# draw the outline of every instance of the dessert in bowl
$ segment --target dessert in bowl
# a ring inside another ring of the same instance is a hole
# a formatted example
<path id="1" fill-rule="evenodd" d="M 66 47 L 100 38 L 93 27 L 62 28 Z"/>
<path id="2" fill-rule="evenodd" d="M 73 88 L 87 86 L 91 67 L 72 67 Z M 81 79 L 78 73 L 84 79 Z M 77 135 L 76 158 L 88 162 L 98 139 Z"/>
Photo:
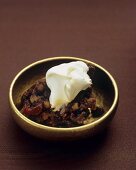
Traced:
<path id="1" fill-rule="evenodd" d="M 116 83 L 112 76 L 105 69 L 98 65 L 90 61 L 84 59 L 72 57 L 54 57 L 38 61 L 28 66 L 18 73 L 11 84 L 10 88 L 9 97 L 13 117 L 18 124 L 26 131 L 33 135 L 44 139 L 51 140 L 71 140 L 89 136 L 95 134 L 103 129 L 107 126 L 114 115 L 116 110 L 118 99 L 118 91 Z"/>

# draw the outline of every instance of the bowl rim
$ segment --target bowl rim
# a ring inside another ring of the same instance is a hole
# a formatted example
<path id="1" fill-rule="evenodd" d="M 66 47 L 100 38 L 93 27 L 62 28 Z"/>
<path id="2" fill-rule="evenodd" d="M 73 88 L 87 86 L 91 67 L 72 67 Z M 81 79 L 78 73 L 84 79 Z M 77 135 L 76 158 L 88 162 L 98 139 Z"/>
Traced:
<path id="1" fill-rule="evenodd" d="M 85 130 L 92 127 L 96 126 L 104 121 L 112 112 L 115 108 L 118 102 L 118 96 L 119 96 L 118 92 L 118 88 L 115 80 L 111 74 L 104 68 L 98 64 L 96 64 L 96 63 L 83 58 L 74 57 L 64 56 L 61 56 L 57 57 L 52 57 L 39 60 L 25 67 L 19 72 L 17 74 L 14 78 L 10 86 L 9 91 L 9 100 L 11 107 L 14 111 L 14 113 L 24 121 L 30 125 L 31 125 L 34 127 L 35 127 L 46 130 L 51 131 L 65 132 L 74 131 Z M 13 90 L 14 86 L 14 85 L 19 77 L 20 76 L 26 71 L 32 67 L 39 64 L 50 61 L 57 60 L 62 60 L 68 59 L 82 61 L 93 65 L 97 67 L 107 74 L 111 81 L 114 88 L 114 94 L 115 94 L 113 103 L 112 104 L 108 111 L 101 117 L 93 122 L 90 123 L 85 125 L 74 127 L 66 128 L 52 127 L 40 124 L 33 121 L 24 116 L 17 108 L 14 103 L 12 95 Z"/>

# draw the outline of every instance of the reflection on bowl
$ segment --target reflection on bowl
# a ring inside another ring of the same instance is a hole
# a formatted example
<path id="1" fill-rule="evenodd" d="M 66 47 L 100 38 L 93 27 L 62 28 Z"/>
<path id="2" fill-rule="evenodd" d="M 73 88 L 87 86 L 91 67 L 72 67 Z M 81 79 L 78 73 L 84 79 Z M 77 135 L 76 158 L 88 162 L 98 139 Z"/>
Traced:
<path id="1" fill-rule="evenodd" d="M 29 133 L 37 137 L 39 137 L 48 140 L 71 140 L 78 139 L 90 136 L 96 134 L 105 128 L 109 124 L 113 117 L 116 111 L 118 100 L 118 89 L 115 81 L 109 72 L 108 72 L 102 67 L 97 64 L 87 60 L 79 58 L 73 57 L 52 57 L 54 58 L 50 58 L 38 61 L 28 66 L 19 72 L 14 79 L 11 84 L 9 94 L 9 98 L 10 104 L 12 111 L 12 115 L 14 119 L 20 127 Z M 26 90 L 37 80 L 42 78 L 45 77 L 46 71 L 50 68 L 56 65 L 63 63 L 71 62 L 72 61 L 82 61 L 87 63 L 88 64 L 95 66 L 95 74 L 93 78 L 93 82 L 94 86 L 93 93 L 98 96 L 97 97 L 98 105 L 99 103 L 103 105 L 105 111 L 106 111 L 104 115 L 97 119 L 93 122 L 83 126 L 68 128 L 63 128 L 51 127 L 39 124 L 29 119 L 22 114 L 17 108 L 18 103 L 20 103 L 20 100 L 23 93 Z"/>

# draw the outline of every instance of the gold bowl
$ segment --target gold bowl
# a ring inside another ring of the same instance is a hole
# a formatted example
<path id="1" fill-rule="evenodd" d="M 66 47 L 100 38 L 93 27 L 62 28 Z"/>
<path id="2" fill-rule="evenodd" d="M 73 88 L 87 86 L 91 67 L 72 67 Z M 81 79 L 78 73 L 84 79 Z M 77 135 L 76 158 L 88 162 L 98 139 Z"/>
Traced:
<path id="1" fill-rule="evenodd" d="M 64 141 L 79 139 L 86 137 L 92 136 L 92 135 L 96 134 L 108 126 L 115 114 L 118 102 L 118 90 L 117 85 L 114 79 L 109 72 L 102 67 L 97 64 L 87 60 L 81 58 L 71 57 L 52 57 L 54 58 L 49 58 L 38 61 L 26 67 L 17 74 L 11 84 L 9 92 L 9 98 L 10 104 L 12 111 L 12 115 L 17 124 L 23 129 L 30 134 L 43 139 L 55 141 L 66 140 Z M 82 61 L 90 65 L 96 66 L 95 67 L 95 74 L 92 81 L 93 81 L 94 86 L 93 93 L 97 95 L 97 102 L 102 104 L 104 108 L 105 112 L 104 115 L 97 119 L 91 123 L 84 125 L 78 127 L 64 128 L 51 127 L 39 124 L 29 119 L 22 114 L 17 108 L 17 106 L 20 102 L 21 96 L 25 90 L 29 88 L 35 81 L 41 78 L 45 77 L 46 72 L 50 67 L 63 63 L 65 63 L 73 61 L 78 61 Z"/>

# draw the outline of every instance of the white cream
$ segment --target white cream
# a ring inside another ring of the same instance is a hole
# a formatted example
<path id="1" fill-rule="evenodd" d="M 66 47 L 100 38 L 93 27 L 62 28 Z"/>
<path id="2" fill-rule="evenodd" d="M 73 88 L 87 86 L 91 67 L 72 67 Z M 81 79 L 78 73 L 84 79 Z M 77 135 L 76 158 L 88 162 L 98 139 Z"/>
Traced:
<path id="1" fill-rule="evenodd" d="M 52 108 L 54 108 L 54 111 L 59 111 L 63 105 L 66 105 L 72 101 L 77 95 L 81 90 L 84 90 L 88 88 L 92 83 L 92 82 L 88 74 L 87 73 L 89 69 L 87 65 L 84 62 L 80 61 L 76 61 L 74 62 L 66 63 L 55 66 L 49 69 L 46 74 L 46 80 L 47 84 L 51 91 L 50 97 L 49 100 Z"/>

